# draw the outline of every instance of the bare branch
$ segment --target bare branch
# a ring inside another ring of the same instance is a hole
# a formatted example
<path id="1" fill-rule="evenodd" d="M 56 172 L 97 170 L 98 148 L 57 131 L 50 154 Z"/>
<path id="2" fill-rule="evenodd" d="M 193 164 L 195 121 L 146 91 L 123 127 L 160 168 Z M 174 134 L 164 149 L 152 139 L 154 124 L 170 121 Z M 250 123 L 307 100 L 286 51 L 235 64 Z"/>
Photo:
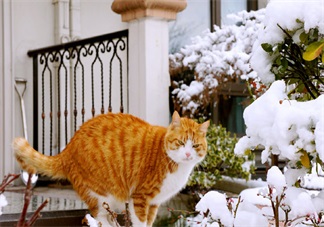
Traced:
<path id="1" fill-rule="evenodd" d="M 126 201 L 125 206 L 126 210 L 125 211 L 124 217 L 125 223 L 125 227 L 130 227 L 131 225 L 131 223 L 129 211 L 129 203 L 127 202 Z"/>
<path id="2" fill-rule="evenodd" d="M 110 215 L 112 219 L 112 221 L 114 221 L 117 227 L 121 227 L 120 226 L 117 220 L 117 214 L 113 211 L 111 210 L 108 203 L 104 202 L 103 205 L 103 206 L 107 211 Z"/>
<path id="3" fill-rule="evenodd" d="M 23 227 L 27 225 L 25 225 L 26 219 L 27 211 L 31 198 L 32 191 L 31 190 L 31 181 L 32 175 L 30 174 L 29 173 L 28 178 L 27 185 L 25 191 L 24 200 L 24 204 L 22 212 L 18 222 L 17 227 Z"/>
<path id="4" fill-rule="evenodd" d="M 40 211 L 46 206 L 49 201 L 48 197 L 39 207 L 34 213 L 30 219 L 27 223 L 27 226 L 32 226 L 39 217 L 41 217 Z"/>
<path id="5" fill-rule="evenodd" d="M 0 194 L 4 192 L 5 191 L 5 187 L 6 187 L 12 182 L 20 176 L 20 174 L 7 174 L 9 175 L 5 176 L 0 186 Z"/>

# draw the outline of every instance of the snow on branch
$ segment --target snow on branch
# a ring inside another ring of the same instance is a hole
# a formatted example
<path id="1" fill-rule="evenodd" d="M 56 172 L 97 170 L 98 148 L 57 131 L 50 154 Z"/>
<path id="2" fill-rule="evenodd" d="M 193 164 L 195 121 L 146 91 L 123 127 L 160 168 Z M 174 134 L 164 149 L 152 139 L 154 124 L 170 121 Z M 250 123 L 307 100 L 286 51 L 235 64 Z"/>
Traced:
<path id="1" fill-rule="evenodd" d="M 284 81 L 275 81 L 271 86 L 267 92 L 245 109 L 244 114 L 244 118 L 246 126 L 246 136 L 242 137 L 236 145 L 235 149 L 235 153 L 240 154 L 244 154 L 246 150 L 254 149 L 261 145 L 265 148 L 262 153 L 262 162 L 265 163 L 271 154 L 278 155 L 282 158 L 289 160 L 289 165 L 292 167 L 311 169 L 311 161 L 323 164 L 324 158 L 324 95 L 320 96 L 314 100 L 303 102 L 288 99 L 287 93 L 289 93 Z"/>
<path id="2" fill-rule="evenodd" d="M 238 21 L 237 25 L 223 26 L 222 28 L 214 26 L 215 32 L 206 31 L 202 36 L 193 37 L 192 44 L 184 47 L 177 53 L 170 55 L 169 59 L 170 63 L 170 71 L 172 83 L 174 89 L 172 93 L 175 98 L 175 102 L 179 104 L 184 108 L 184 112 L 189 111 L 193 117 L 197 111 L 210 103 L 213 94 L 219 84 L 240 79 L 246 80 L 257 77 L 256 73 L 250 68 L 250 55 L 258 34 L 258 30 L 263 27 L 262 21 L 264 17 L 264 9 L 261 10 L 248 12 L 244 11 L 232 16 Z M 189 76 L 193 77 L 191 81 L 185 81 Z"/>

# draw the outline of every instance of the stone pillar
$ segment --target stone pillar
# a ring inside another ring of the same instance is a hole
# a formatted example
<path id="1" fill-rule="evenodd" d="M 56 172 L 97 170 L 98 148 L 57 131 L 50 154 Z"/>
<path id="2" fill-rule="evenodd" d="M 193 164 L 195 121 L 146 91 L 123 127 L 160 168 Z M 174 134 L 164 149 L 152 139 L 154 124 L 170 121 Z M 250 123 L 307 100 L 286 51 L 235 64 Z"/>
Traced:
<path id="1" fill-rule="evenodd" d="M 15 125 L 20 123 L 16 123 L 14 113 L 20 109 L 16 110 L 16 105 L 14 105 L 16 96 L 15 92 L 14 83 L 15 72 L 13 51 L 14 43 L 13 9 L 13 2 L 6 0 L 4 1 L 0 1 L 0 46 L 1 44 L 0 53 L 0 101 L 0 178 L 2 178 L 9 173 L 15 173 L 15 162 L 12 151 L 12 142 L 15 135 Z"/>
<path id="2" fill-rule="evenodd" d="M 129 22 L 129 113 L 139 117 L 153 124 L 165 126 L 169 124 L 169 97 L 168 97 L 170 81 L 168 59 L 169 35 L 168 20 L 175 20 L 178 12 L 183 10 L 186 6 L 186 0 L 115 0 L 112 4 L 112 10 L 121 15 L 123 22 Z"/>

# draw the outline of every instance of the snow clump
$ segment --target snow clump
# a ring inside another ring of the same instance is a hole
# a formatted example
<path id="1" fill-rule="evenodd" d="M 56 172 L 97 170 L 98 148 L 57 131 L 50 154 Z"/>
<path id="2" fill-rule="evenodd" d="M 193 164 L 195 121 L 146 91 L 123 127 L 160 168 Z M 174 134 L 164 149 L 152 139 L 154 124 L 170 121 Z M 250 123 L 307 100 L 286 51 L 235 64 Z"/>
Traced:
<path id="1" fill-rule="evenodd" d="M 282 158 L 290 160 L 293 165 L 300 161 L 302 153 L 300 151 L 306 152 L 309 156 L 314 157 L 318 156 L 323 163 L 324 161 L 324 152 L 323 131 L 317 129 L 323 127 L 324 119 L 324 95 L 319 96 L 317 99 L 305 102 L 298 102 L 295 100 L 289 100 L 287 96 L 288 91 L 283 81 L 275 81 L 268 90 L 267 92 L 246 108 L 243 115 L 247 129 L 246 130 L 246 136 L 242 137 L 236 145 L 234 151 L 238 154 L 243 154 L 247 150 L 256 148 L 260 145 L 265 146 L 262 155 L 262 163 L 266 162 L 271 154 L 278 155 Z"/>
<path id="2" fill-rule="evenodd" d="M 8 205 L 8 203 L 5 196 L 2 194 L 0 194 L 0 215 L 2 215 L 2 207 L 6 207 L 4 206 Z"/>

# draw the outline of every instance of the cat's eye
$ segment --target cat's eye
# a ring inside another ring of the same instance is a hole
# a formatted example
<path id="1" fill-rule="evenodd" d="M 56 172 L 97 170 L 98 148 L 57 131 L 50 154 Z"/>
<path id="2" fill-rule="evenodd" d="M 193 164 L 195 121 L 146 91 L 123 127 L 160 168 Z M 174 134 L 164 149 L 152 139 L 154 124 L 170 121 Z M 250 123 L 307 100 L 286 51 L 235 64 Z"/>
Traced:
<path id="1" fill-rule="evenodd" d="M 185 145 L 183 141 L 179 140 L 178 139 L 178 143 L 182 146 Z"/>
<path id="2" fill-rule="evenodd" d="M 196 148 L 200 147 L 199 146 L 199 144 L 195 144 L 191 147 Z"/>

